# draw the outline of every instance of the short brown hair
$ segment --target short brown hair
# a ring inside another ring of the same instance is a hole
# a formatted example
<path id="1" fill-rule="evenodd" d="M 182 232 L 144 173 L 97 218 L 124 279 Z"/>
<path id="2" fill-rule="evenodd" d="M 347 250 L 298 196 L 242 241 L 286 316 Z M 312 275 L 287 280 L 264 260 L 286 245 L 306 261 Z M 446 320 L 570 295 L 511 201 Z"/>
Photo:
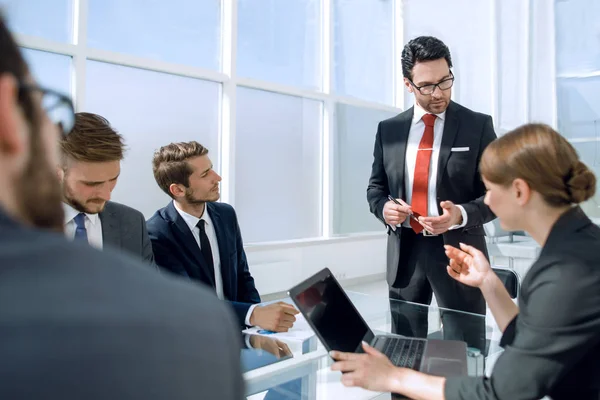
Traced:
<path id="1" fill-rule="evenodd" d="M 209 150 L 196 141 L 186 142 L 172 143 L 162 147 L 155 152 L 153 158 L 153 173 L 158 186 L 167 194 L 173 198 L 169 189 L 172 184 L 181 184 L 189 188 L 189 178 L 194 171 L 187 161 L 189 159 L 206 155 Z"/>
<path id="2" fill-rule="evenodd" d="M 62 139 L 60 144 L 63 158 L 63 164 L 68 159 L 86 162 L 105 162 L 122 160 L 124 156 L 125 147 L 123 138 L 110 124 L 105 118 L 99 115 L 91 113 L 82 112 L 76 113 L 74 128 L 67 136 Z"/>
<path id="3" fill-rule="evenodd" d="M 541 194 L 544 200 L 551 206 L 557 207 L 580 203 L 592 197 L 596 190 L 596 178 L 593 172 L 582 162 L 573 146 L 562 136 L 548 125 L 540 124 L 526 124 L 508 133 L 491 143 L 485 150 L 480 163 L 480 170 L 483 177 L 490 182 L 508 187 L 517 178 L 523 179 L 532 189 Z"/>

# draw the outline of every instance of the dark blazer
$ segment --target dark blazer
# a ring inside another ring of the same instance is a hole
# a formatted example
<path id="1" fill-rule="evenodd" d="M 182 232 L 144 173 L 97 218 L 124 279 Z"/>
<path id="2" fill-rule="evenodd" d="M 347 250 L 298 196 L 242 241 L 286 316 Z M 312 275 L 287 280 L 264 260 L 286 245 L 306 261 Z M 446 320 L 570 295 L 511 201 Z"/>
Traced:
<path id="1" fill-rule="evenodd" d="M 519 303 L 520 312 L 505 330 L 501 343 L 506 348 L 495 364 L 491 379 L 471 378 L 450 378 L 445 385 L 446 399 L 539 399 L 547 395 L 554 399 L 600 399 L 600 251 L 600 229 L 590 221 L 579 207 L 575 207 L 562 215 L 552 228 L 538 259 L 533 265 L 523 280 Z"/>
<path id="2" fill-rule="evenodd" d="M 0 399 L 180 399 L 245 399 L 240 362 L 240 338 L 233 312 L 206 289 L 158 272 L 129 256 L 109 249 L 99 251 L 83 244 L 69 241 L 63 235 L 29 229 L 0 212 Z"/>
<path id="3" fill-rule="evenodd" d="M 247 312 L 252 304 L 260 303 L 260 297 L 249 270 L 236 214 L 232 206 L 224 203 L 206 203 L 208 213 L 213 222 L 218 242 L 224 295 L 234 308 L 241 326 L 245 326 L 245 320 Z M 208 266 L 202 256 L 198 245 L 191 231 L 186 223 L 175 208 L 171 201 L 167 206 L 157 211 L 147 222 L 148 230 L 152 244 L 156 262 L 159 266 L 178 275 L 206 284 L 214 288 L 215 284 Z"/>
<path id="4" fill-rule="evenodd" d="M 455 245 L 461 242 L 469 244 L 487 253 L 485 243 L 483 225 L 496 217 L 483 202 L 486 190 L 478 171 L 479 161 L 486 146 L 496 138 L 490 116 L 472 111 L 451 101 L 446 111 L 444 128 L 440 151 L 437 178 L 437 198 L 440 215 L 442 211 L 439 205 L 441 201 L 448 200 L 463 206 L 469 219 L 464 228 L 450 231 L 444 234 L 444 243 Z M 389 194 L 405 199 L 405 159 L 407 142 L 414 113 L 414 106 L 397 116 L 379 123 L 375 141 L 372 171 L 367 190 L 367 199 L 372 213 L 385 224 L 383 216 L 383 208 Z M 387 264 L 387 281 L 392 286 L 397 287 L 399 282 L 398 265 L 400 254 L 400 229 L 393 231 L 388 226 Z M 468 152 L 451 152 L 452 147 L 470 147 Z"/>
<path id="5" fill-rule="evenodd" d="M 132 208 L 119 203 L 108 201 L 103 211 L 99 213 L 102 226 L 103 246 L 109 246 L 124 251 L 149 264 L 154 264 L 154 260 L 151 243 L 147 232 L 145 219 L 142 213 Z"/>

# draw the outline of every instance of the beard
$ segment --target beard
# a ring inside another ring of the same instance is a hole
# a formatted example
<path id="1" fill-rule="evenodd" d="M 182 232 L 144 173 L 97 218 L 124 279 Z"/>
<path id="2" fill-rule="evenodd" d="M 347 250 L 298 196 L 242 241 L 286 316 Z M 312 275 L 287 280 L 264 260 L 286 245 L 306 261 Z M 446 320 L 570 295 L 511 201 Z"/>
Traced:
<path id="1" fill-rule="evenodd" d="M 59 180 L 55 172 L 55 167 L 50 165 L 42 142 L 40 126 L 36 122 L 32 126 L 32 132 L 30 146 L 30 159 L 21 177 L 17 181 L 16 188 L 16 195 L 20 213 L 25 222 L 36 227 L 60 232 L 64 231 L 64 211 L 62 205 L 62 196 Z"/>
<path id="2" fill-rule="evenodd" d="M 210 192 L 206 195 L 201 197 L 197 197 L 194 190 L 190 188 L 186 188 L 185 197 L 187 203 L 191 205 L 199 205 L 208 202 L 213 202 L 219 199 L 220 195 L 218 191 Z"/>
<path id="3" fill-rule="evenodd" d="M 107 201 L 100 199 L 90 199 L 84 202 L 77 200 L 74 194 L 74 191 L 71 190 L 68 185 L 65 178 L 63 182 L 63 200 L 73 208 L 79 212 L 89 214 L 97 214 L 103 211 Z M 92 208 L 87 204 L 93 204 L 96 205 Z"/>

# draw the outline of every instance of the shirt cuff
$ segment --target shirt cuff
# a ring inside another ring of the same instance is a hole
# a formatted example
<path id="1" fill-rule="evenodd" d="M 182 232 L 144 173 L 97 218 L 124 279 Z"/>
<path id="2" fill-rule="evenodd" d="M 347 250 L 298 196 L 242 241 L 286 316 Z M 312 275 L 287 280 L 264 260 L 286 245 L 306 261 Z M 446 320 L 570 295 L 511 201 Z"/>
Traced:
<path id="1" fill-rule="evenodd" d="M 448 228 L 449 230 L 453 230 L 465 227 L 467 223 L 468 217 L 466 212 L 463 206 L 459 205 L 456 205 L 457 209 L 458 207 L 460 211 L 462 216 L 462 223 L 458 225 L 454 225 Z"/>
<path id="2" fill-rule="evenodd" d="M 245 335 L 245 339 L 244 339 L 246 347 L 246 348 L 251 349 L 253 348 L 250 342 L 250 339 L 251 335 L 247 334 L 249 335 Z"/>
<path id="3" fill-rule="evenodd" d="M 245 321 L 245 325 L 249 326 L 253 326 L 252 325 L 250 322 L 251 317 L 253 310 L 260 304 L 254 304 L 250 306 L 246 315 Z"/>

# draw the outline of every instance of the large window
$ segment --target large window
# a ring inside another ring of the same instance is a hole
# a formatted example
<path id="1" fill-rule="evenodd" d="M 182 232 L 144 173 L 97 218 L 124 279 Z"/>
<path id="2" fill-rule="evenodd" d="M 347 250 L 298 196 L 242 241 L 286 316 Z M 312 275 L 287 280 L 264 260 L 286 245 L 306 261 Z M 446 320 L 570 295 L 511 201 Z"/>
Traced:
<path id="1" fill-rule="evenodd" d="M 321 163 L 320 128 L 322 124 L 322 104 L 317 101 L 240 87 L 238 91 L 238 108 L 236 126 L 236 142 L 235 203 L 240 215 L 240 222 L 246 240 L 251 242 L 295 239 L 320 236 L 321 183 L 320 178 Z"/>
<path id="2" fill-rule="evenodd" d="M 392 105 L 394 101 L 394 68 L 398 68 L 394 63 L 394 38 L 393 34 L 394 20 L 394 0 L 376 0 L 366 1 L 344 0 L 333 0 L 334 8 L 333 18 L 334 30 L 334 85 L 333 89 L 337 93 L 354 97 Z"/>
<path id="3" fill-rule="evenodd" d="M 237 65 L 237 73 L 242 77 L 258 79 L 283 84 L 317 89 L 321 89 L 320 62 L 320 2 L 313 0 L 239 0 L 238 4 Z"/>
<path id="4" fill-rule="evenodd" d="M 35 36 L 54 41 L 71 43 L 73 40 L 73 0 L 0 0 L 0 6 L 9 17 L 9 26 L 13 32 L 20 34 Z"/>
<path id="5" fill-rule="evenodd" d="M 221 9 L 219 0 L 192 1 L 188 0 L 153 1 L 143 0 L 88 0 L 89 7 L 87 36 L 88 46 L 158 60 L 216 70 L 220 68 L 220 53 Z"/>
<path id="6" fill-rule="evenodd" d="M 366 197 L 366 191 L 373 160 L 374 137 L 379 121 L 392 117 L 396 114 L 389 111 L 374 110 L 337 103 L 335 115 L 335 132 L 333 145 L 334 151 L 334 171 L 333 186 L 334 190 L 333 223 L 333 233 L 338 234 L 344 234 L 380 230 L 384 225 L 369 212 Z"/>
<path id="7" fill-rule="evenodd" d="M 152 158 L 154 151 L 162 146 L 175 141 L 198 141 L 209 149 L 209 157 L 218 170 L 219 160 L 218 136 L 220 87 L 218 83 L 92 61 L 88 61 L 87 70 L 86 109 L 106 117 L 125 139 L 127 150 L 122 166 L 122 172 L 113 194 L 114 198 L 150 216 L 158 209 L 165 206 L 171 199 L 158 188 L 152 173 Z"/>
<path id="8" fill-rule="evenodd" d="M 559 131 L 570 140 L 583 160 L 596 174 L 600 174 L 600 49 L 597 43 L 600 32 L 600 4 L 594 0 L 581 0 L 577 1 L 555 1 L 556 31 L 557 106 L 557 119 Z M 600 192 L 582 206 L 590 216 L 600 217 Z"/>
<path id="9" fill-rule="evenodd" d="M 398 54 L 402 47 L 400 0 L 170 0 L 0 0 L 3 10 L 36 79 L 42 84 L 73 95 L 77 111 L 95 112 L 107 118 L 126 139 L 127 150 L 113 199 L 141 210 L 147 218 L 170 200 L 155 184 L 150 163 L 155 150 L 169 142 L 197 140 L 206 146 L 216 170 L 222 175 L 222 200 L 235 206 L 245 243 L 317 239 L 339 235 L 383 232 L 382 226 L 369 211 L 365 195 L 372 161 L 372 150 L 378 122 L 401 111 L 403 101 Z"/>

